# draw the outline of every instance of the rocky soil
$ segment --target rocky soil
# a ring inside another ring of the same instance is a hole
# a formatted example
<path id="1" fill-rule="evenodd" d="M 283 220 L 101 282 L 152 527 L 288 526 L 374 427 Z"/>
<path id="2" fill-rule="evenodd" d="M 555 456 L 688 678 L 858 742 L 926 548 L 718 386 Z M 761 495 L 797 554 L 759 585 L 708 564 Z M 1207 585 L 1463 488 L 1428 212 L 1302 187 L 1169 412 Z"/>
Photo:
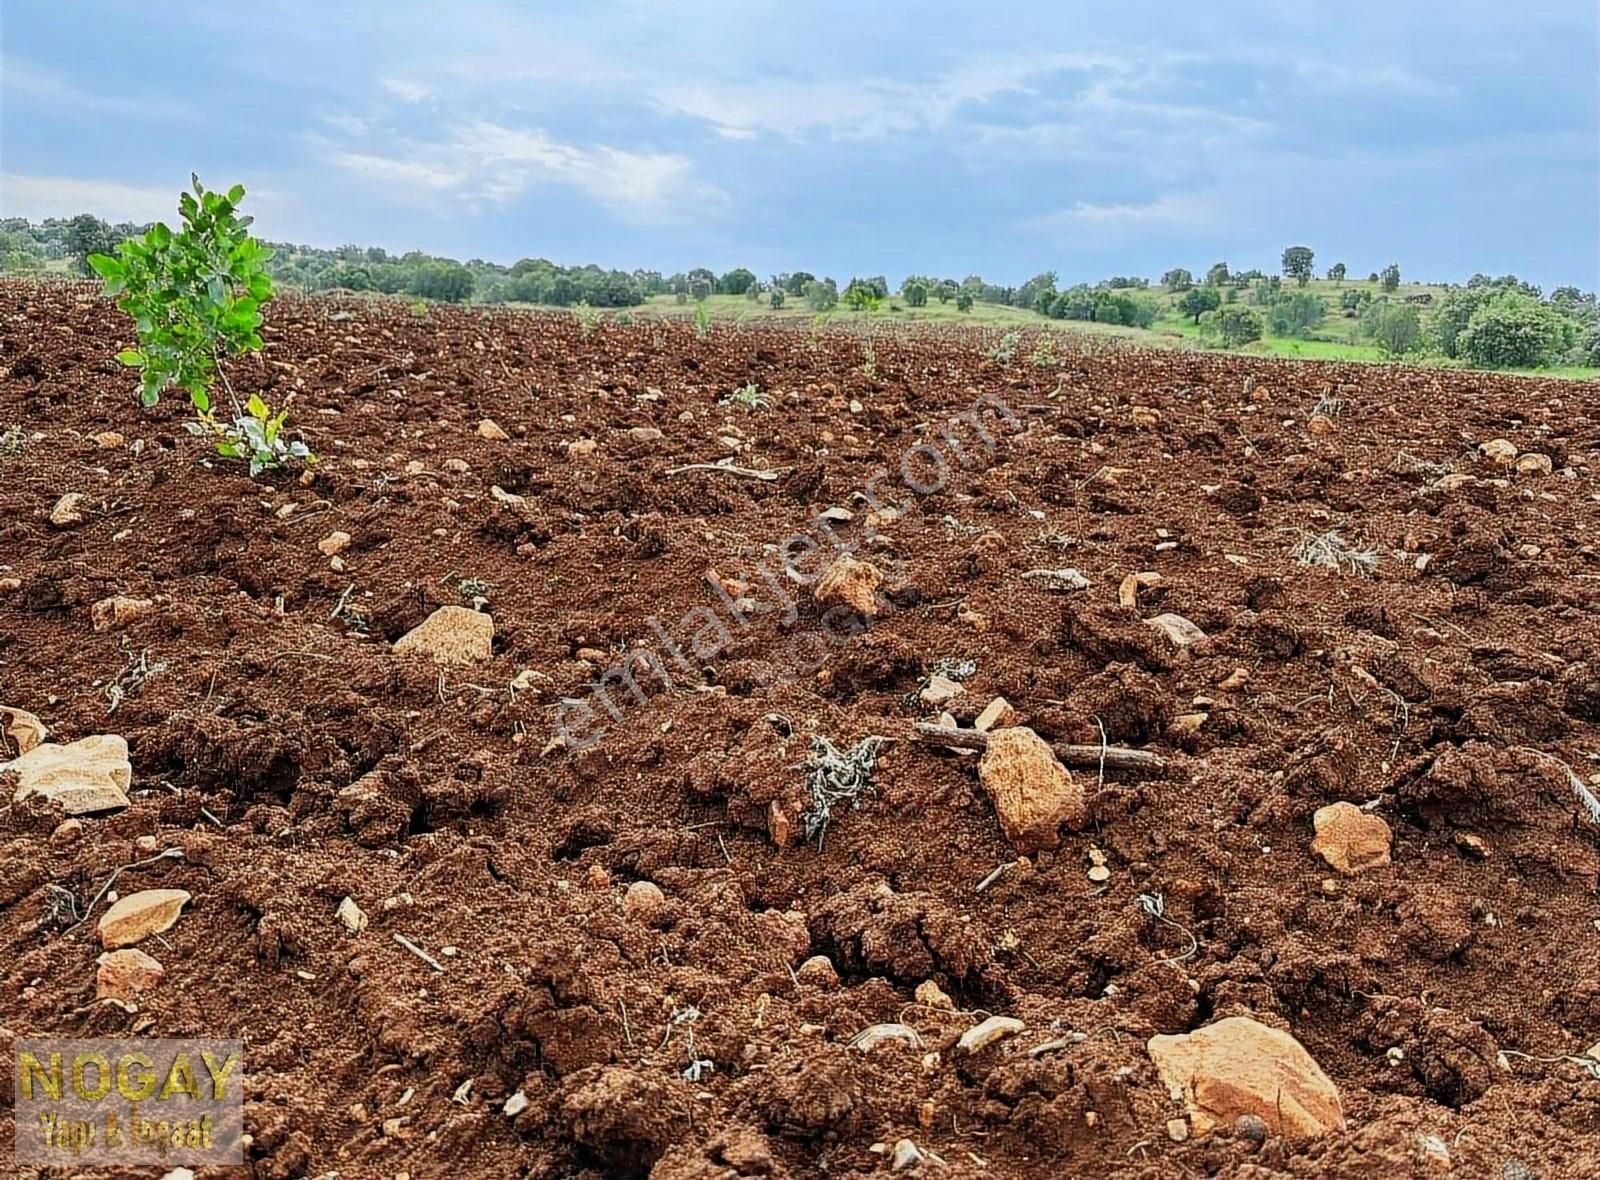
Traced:
<path id="1" fill-rule="evenodd" d="M 776 327 L 580 324 L 573 318 L 319 299 L 273 304 L 265 356 L 235 365 L 233 383 L 292 404 L 317 466 L 253 482 L 186 433 L 175 401 L 141 412 L 115 356 L 127 327 L 88 287 L 0 285 L 0 991 L 0 1052 L 19 1036 L 217 1037 L 246 1041 L 248 1174 L 255 1177 L 1030 1177 L 1588 1177 L 1600 1161 L 1600 395 L 1596 385 L 1394 367 L 1278 363 L 1087 342 L 1052 366 L 992 360 L 981 332 Z"/>

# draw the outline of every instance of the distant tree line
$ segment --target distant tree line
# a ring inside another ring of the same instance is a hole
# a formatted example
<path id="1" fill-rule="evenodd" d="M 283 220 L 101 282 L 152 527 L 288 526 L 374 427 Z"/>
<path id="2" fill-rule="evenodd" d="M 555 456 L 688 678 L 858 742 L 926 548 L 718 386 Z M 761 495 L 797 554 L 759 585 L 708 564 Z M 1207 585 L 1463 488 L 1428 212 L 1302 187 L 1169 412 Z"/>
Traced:
<path id="1" fill-rule="evenodd" d="M 779 309 L 795 303 L 816 314 L 843 306 L 855 311 L 951 304 L 964 313 L 980 303 L 1027 309 L 1052 319 L 1148 328 L 1168 314 L 1189 321 L 1206 338 L 1232 348 L 1267 336 L 1313 339 L 1330 317 L 1354 319 L 1356 330 L 1390 357 L 1418 354 L 1483 367 L 1600 366 L 1600 335 L 1594 294 L 1560 286 L 1546 298 L 1540 288 L 1514 276 L 1475 275 L 1461 287 L 1401 293 L 1401 269 L 1393 262 L 1369 274 L 1366 285 L 1345 286 L 1349 267 L 1336 261 L 1324 272 L 1339 292 L 1311 288 L 1316 255 L 1310 246 L 1290 245 L 1282 251 L 1280 274 L 1234 269 L 1220 260 L 1200 274 L 1182 266 L 1166 270 L 1156 289 L 1143 277 L 1121 276 L 1061 288 L 1055 271 L 1042 271 L 1019 285 L 993 284 L 974 274 L 961 278 L 908 274 L 895 289 L 884 275 L 852 276 L 842 289 L 834 279 L 799 270 L 761 278 L 744 266 L 721 273 L 702 267 L 672 274 L 560 265 L 545 259 L 524 259 L 509 267 L 475 258 L 465 263 L 416 251 L 395 255 L 379 247 L 344 246 L 333 248 L 274 242 L 269 271 L 277 281 L 309 291 L 368 291 L 436 301 L 628 308 L 665 295 L 683 304 L 717 295 L 741 297 Z M 55 269 L 88 275 L 86 259 L 149 227 L 82 214 L 35 223 L 18 218 L 0 220 L 0 271 L 22 273 Z"/>

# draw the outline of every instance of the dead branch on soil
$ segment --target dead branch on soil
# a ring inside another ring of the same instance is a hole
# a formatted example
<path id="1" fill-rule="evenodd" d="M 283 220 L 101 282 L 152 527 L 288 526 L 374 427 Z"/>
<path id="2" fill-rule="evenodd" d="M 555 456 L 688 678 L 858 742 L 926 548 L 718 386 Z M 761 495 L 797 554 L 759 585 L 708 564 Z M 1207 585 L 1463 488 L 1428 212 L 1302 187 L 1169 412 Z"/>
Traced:
<path id="1" fill-rule="evenodd" d="M 1166 758 L 1152 752 L 1122 747 L 1060 743 L 1051 746 L 1056 756 L 1064 765 L 1084 767 L 1102 767 L 1112 770 L 1159 773 L 1168 768 Z M 942 725 L 931 722 L 915 722 L 913 728 L 913 740 L 937 747 L 982 751 L 987 748 L 988 735 L 980 731 Z"/>
<path id="2" fill-rule="evenodd" d="M 1288 530 L 1299 536 L 1290 554 L 1301 565 L 1333 569 L 1338 572 L 1370 577 L 1377 568 L 1379 556 L 1376 550 L 1359 550 L 1351 547 L 1335 529 L 1319 534 L 1298 530 Z"/>
<path id="3" fill-rule="evenodd" d="M 827 827 L 832 818 L 832 807 L 848 801 L 852 809 L 859 807 L 859 797 L 872 789 L 872 778 L 879 751 L 888 739 L 874 735 L 864 738 L 848 751 L 840 751 L 827 737 L 813 736 L 806 769 L 807 785 L 812 804 L 801 817 L 806 839 L 816 838 L 820 852 Z"/>
<path id="4" fill-rule="evenodd" d="M 776 481 L 782 474 L 782 470 L 761 470 L 741 467 L 725 462 L 716 463 L 695 463 L 667 469 L 665 474 L 674 475 L 694 471 L 706 471 L 727 474 L 769 482 Z"/>
<path id="5" fill-rule="evenodd" d="M 121 866 L 114 870 L 106 882 L 85 908 L 82 918 L 74 925 L 66 929 L 62 935 L 69 934 L 80 926 L 87 922 L 95 907 L 106 895 L 124 872 L 149 865 L 165 859 L 183 859 L 185 855 L 184 850 L 178 847 L 170 847 L 155 855 L 145 859 Z"/>
<path id="6" fill-rule="evenodd" d="M 435 971 L 441 973 L 445 971 L 444 965 L 413 942 L 397 932 L 392 934 L 393 940 L 399 945 L 428 965 Z"/>

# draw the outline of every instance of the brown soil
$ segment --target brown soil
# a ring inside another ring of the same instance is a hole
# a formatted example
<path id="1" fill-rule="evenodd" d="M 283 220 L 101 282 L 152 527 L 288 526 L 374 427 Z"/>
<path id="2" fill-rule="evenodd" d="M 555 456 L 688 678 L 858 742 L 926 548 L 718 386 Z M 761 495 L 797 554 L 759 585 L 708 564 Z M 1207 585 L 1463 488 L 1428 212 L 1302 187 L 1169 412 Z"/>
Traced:
<path id="1" fill-rule="evenodd" d="M 125 734 L 134 760 L 133 806 L 52 838 L 61 816 L 34 802 L 0 809 L 0 1042 L 28 1034 L 244 1037 L 253 1177 L 887 1175 L 882 1145 L 909 1137 L 959 1177 L 1431 1176 L 1418 1136 L 1442 1139 L 1461 1177 L 1590 1177 L 1600 1156 L 1600 1080 L 1561 1057 L 1600 1041 L 1600 841 L 1548 751 L 1587 779 L 1600 769 L 1600 388 L 1511 377 L 1092 348 L 1054 368 L 996 364 L 976 332 L 883 333 L 871 375 L 851 332 L 649 323 L 581 332 L 574 318 L 285 299 L 274 305 L 265 357 L 234 366 L 234 384 L 286 397 L 320 462 L 311 478 L 251 481 L 184 432 L 176 400 L 142 413 L 113 354 L 129 342 L 124 320 L 87 288 L 0 287 L 0 423 L 33 436 L 0 470 L 0 642 L 0 703 L 36 711 L 60 738 Z M 977 664 L 951 711 L 965 724 L 997 693 L 1049 741 L 1135 745 L 1170 757 L 1160 779 L 1086 769 L 1094 821 L 976 890 L 1013 852 L 976 780 L 977 757 L 910 744 L 916 690 L 941 659 Z M 1242 1013 L 1291 1030 L 1341 1090 L 1349 1131 L 1299 1145 L 1223 1131 L 1179 1143 L 1145 1041 Z M 942 489 L 914 496 L 894 473 L 876 489 L 902 511 L 857 552 L 884 574 L 878 619 L 840 628 L 806 602 L 735 623 L 705 573 L 770 606 L 754 565 L 831 504 L 856 509 L 839 538 L 860 538 L 867 511 L 850 497 L 983 393 L 1002 397 L 1018 421 L 990 418 L 992 454 L 968 433 Z M 94 925 L 72 922 L 114 870 L 170 846 L 185 854 L 128 871 L 117 888 L 183 888 L 194 898 L 174 929 L 146 944 L 167 975 L 134 1009 L 96 999 Z M 656 644 L 655 615 L 694 668 L 641 704 L 611 686 L 625 718 L 586 749 L 551 748 L 558 708 L 636 644 Z M 807 739 L 888 736 L 872 794 L 835 811 L 822 845 L 770 835 L 804 810 Z M 1341 879 L 1311 851 L 1313 812 L 1337 799 L 1369 804 L 1394 827 L 1393 864 Z M 440 604 L 464 605 L 477 589 L 496 621 L 492 660 L 445 671 L 391 644 Z M 1293 531 L 1333 530 L 1380 557 L 1374 578 L 1298 565 Z M 1554 459 L 1551 477 L 1491 471 L 1475 446 L 1497 436 Z M 971 1056 L 953 1042 L 984 1013 L 1022 1017 L 1027 1031 Z M 89 608 L 112 594 L 156 599 L 158 611 L 95 633 Z M 720 438 L 742 439 L 739 466 L 783 471 L 775 482 L 672 468 L 734 454 Z M 1192 619 L 1209 637 L 1180 651 L 1139 620 L 1166 612 Z M 910 1023 L 924 1046 L 847 1047 L 866 1025 Z M 46 518 L 65 491 L 88 495 L 86 523 L 62 531 Z M 714 617 L 733 643 L 698 660 L 685 641 Z M 1062 593 L 1021 575 L 1069 565 L 1093 585 Z M 1117 605 L 1125 575 L 1159 571 L 1134 609 Z M 353 537 L 338 573 L 316 543 L 337 529 Z M 347 894 L 371 917 L 358 937 L 333 916 Z M 1329 432 L 1307 426 L 1324 395 L 1344 402 Z M 749 381 L 773 399 L 764 410 L 724 402 Z M 1137 895 L 1160 894 L 1172 926 L 1145 914 Z M 957 1011 L 912 1000 L 932 979 Z M 1086 878 L 1094 848 L 1112 871 L 1103 888 Z M 440 960 L 440 974 L 395 942 L 398 933 Z M 1446 468 L 1481 478 L 1439 491 Z M 479 437 L 486 416 L 511 438 Z"/>

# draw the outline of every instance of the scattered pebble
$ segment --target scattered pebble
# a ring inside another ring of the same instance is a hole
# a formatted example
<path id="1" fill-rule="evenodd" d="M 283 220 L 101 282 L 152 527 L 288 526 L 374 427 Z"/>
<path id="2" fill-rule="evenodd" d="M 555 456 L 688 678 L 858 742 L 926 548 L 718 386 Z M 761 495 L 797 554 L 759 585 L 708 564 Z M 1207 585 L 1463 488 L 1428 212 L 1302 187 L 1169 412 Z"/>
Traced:
<path id="1" fill-rule="evenodd" d="M 1318 809 L 1312 819 L 1316 834 L 1311 848 L 1341 874 L 1352 875 L 1389 864 L 1392 830 L 1381 817 L 1363 811 L 1354 804 L 1341 801 Z"/>
<path id="2" fill-rule="evenodd" d="M 189 892 L 179 889 L 151 889 L 137 892 L 119 899 L 104 913 L 97 924 L 97 932 L 104 948 L 115 949 L 133 945 L 152 935 L 168 931 L 177 921 L 183 908 L 191 899 Z"/>
<path id="3" fill-rule="evenodd" d="M 351 534 L 338 530 L 331 532 L 317 543 L 317 548 L 322 554 L 331 558 L 343 553 L 350 546 L 352 539 Z"/>
<path id="4" fill-rule="evenodd" d="M 1000 1040 L 1017 1034 L 1025 1030 L 1026 1026 L 1025 1022 L 1017 1018 L 997 1015 L 989 1017 L 965 1032 L 957 1042 L 957 1048 L 969 1053 L 975 1053 Z"/>
<path id="5" fill-rule="evenodd" d="M 56 528 L 63 529 L 72 528 L 82 524 L 86 520 L 85 509 L 88 498 L 84 493 L 70 492 L 59 497 L 49 514 L 49 523 Z"/>
<path id="6" fill-rule="evenodd" d="M 438 608 L 421 624 L 396 641 L 393 650 L 398 654 L 410 651 L 422 652 L 442 664 L 466 664 L 485 661 L 491 657 L 494 625 L 490 615 L 464 607 L 451 605 Z"/>
<path id="7" fill-rule="evenodd" d="M 494 441 L 509 441 L 509 436 L 493 419 L 483 418 L 477 426 L 477 434 L 484 439 Z"/>

